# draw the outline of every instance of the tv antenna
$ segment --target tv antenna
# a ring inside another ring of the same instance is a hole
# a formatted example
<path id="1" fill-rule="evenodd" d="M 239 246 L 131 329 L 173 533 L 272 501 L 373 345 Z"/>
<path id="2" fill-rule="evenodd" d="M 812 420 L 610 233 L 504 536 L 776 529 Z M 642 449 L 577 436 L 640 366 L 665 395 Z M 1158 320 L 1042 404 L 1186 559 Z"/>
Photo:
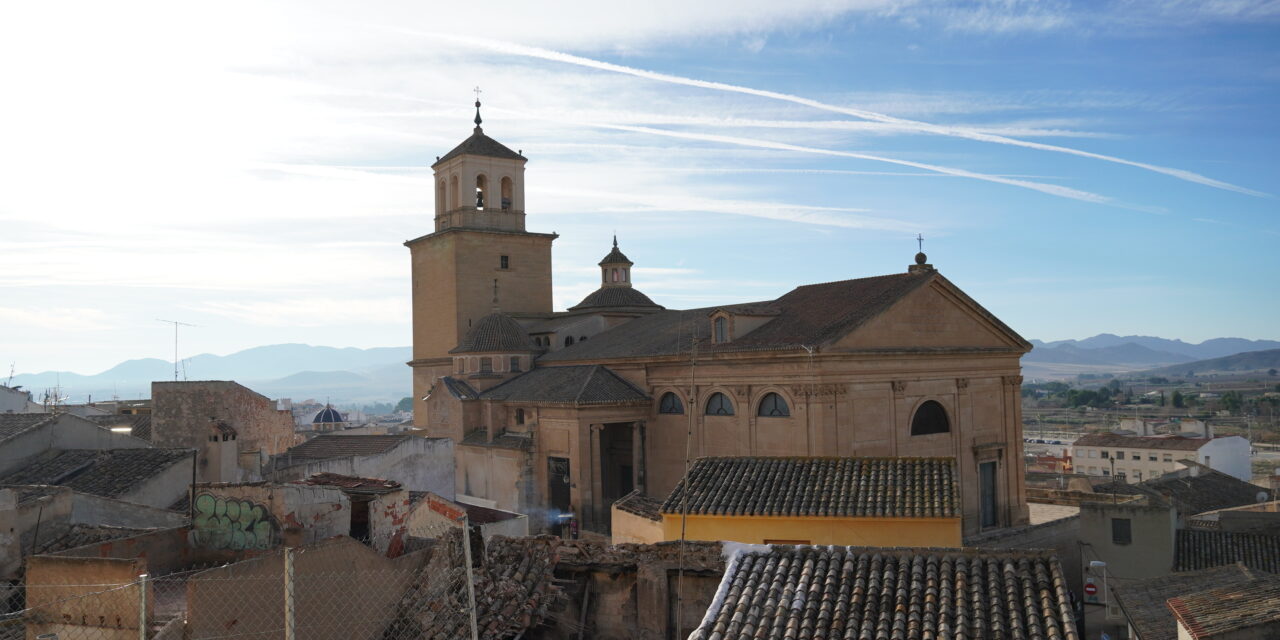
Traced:
<path id="1" fill-rule="evenodd" d="M 198 325 L 172 320 L 157 319 L 157 321 L 173 324 L 174 330 L 174 381 L 179 381 L 179 369 L 180 361 L 178 355 L 178 330 L 179 326 L 193 327 L 197 327 Z"/>

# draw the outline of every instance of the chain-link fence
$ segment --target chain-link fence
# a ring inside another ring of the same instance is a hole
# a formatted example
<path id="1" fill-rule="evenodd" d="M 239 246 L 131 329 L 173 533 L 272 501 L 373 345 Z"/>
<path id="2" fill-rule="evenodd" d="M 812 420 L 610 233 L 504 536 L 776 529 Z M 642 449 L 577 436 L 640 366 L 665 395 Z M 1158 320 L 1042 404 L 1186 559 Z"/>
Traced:
<path id="1" fill-rule="evenodd" d="M 559 593 L 553 582 L 555 541 L 542 538 L 511 539 L 485 545 L 477 530 L 464 537 L 465 523 L 446 523 L 407 531 L 390 554 L 379 541 L 361 542 L 345 536 L 302 547 L 278 549 L 218 567 L 185 568 L 162 575 L 138 575 L 146 570 L 146 559 L 40 556 L 30 562 L 17 606 L 0 617 L 0 639 L 117 640 L 311 639 L 428 640 L 516 637 L 547 617 Z"/>

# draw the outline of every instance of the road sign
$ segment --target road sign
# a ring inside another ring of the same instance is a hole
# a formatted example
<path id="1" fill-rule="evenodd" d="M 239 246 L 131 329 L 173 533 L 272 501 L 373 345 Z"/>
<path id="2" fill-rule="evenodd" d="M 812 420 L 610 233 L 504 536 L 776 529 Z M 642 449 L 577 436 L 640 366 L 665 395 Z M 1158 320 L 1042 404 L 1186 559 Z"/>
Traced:
<path id="1" fill-rule="evenodd" d="M 1092 596 L 1092 595 L 1096 595 L 1097 591 L 1097 585 L 1089 583 L 1084 586 L 1084 590 L 1085 594 Z"/>

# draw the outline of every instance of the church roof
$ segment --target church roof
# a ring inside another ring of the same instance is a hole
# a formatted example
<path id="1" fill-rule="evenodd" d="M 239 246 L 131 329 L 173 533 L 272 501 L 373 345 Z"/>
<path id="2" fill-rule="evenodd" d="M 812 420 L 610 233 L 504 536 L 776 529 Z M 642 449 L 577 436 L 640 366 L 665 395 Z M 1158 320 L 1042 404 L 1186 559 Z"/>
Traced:
<path id="1" fill-rule="evenodd" d="M 324 424 L 341 423 L 345 422 L 341 414 L 330 406 L 327 406 L 316 414 L 312 421 L 312 424 Z"/>
<path id="2" fill-rule="evenodd" d="M 779 349 L 800 349 L 802 345 L 818 345 L 837 339 L 882 313 L 906 296 L 939 275 L 935 272 L 895 274 L 797 287 L 776 300 L 688 310 L 668 310 L 652 313 L 596 335 L 590 339 L 540 357 L 539 362 L 675 355 L 689 352 L 691 334 L 698 339 L 700 352 L 722 352 Z M 710 339 L 711 324 L 706 315 L 719 308 L 732 313 L 739 308 L 757 310 L 766 305 L 778 312 L 775 317 L 753 331 L 724 344 L 713 344 Z"/>
<path id="3" fill-rule="evenodd" d="M 632 287 L 602 287 L 586 297 L 577 305 L 569 308 L 573 310 L 608 307 L 649 307 L 661 309 L 662 307 L 653 302 L 647 295 Z"/>
<path id="4" fill-rule="evenodd" d="M 575 365 L 573 366 L 539 367 L 481 393 L 480 398 L 500 401 L 580 405 L 646 403 L 650 401 L 649 396 L 604 366 L 596 365 Z"/>
<path id="5" fill-rule="evenodd" d="M 610 253 L 605 256 L 598 264 L 602 266 L 610 264 L 625 264 L 630 265 L 635 264 L 627 258 L 619 249 L 615 240 L 615 243 Z"/>
<path id="6" fill-rule="evenodd" d="M 495 312 L 484 317 L 474 323 L 457 347 L 449 353 L 487 352 L 530 352 L 539 350 L 533 344 L 526 331 L 519 323 L 509 316 L 500 312 Z"/>
<path id="7" fill-rule="evenodd" d="M 453 149 L 443 156 L 432 166 L 436 166 L 460 155 L 473 155 L 518 160 L 527 160 L 523 156 L 483 133 L 481 127 L 476 127 L 473 134 Z"/>

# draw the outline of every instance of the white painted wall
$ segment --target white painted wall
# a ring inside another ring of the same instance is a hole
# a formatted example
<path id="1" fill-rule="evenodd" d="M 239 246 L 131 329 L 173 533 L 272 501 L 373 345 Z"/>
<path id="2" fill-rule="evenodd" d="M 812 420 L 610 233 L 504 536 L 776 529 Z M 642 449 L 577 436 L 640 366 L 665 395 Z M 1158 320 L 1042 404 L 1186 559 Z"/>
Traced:
<path id="1" fill-rule="evenodd" d="M 1197 452 L 1196 461 L 1218 471 L 1222 472 L 1247 482 L 1251 481 L 1252 475 L 1250 460 L 1250 447 L 1248 442 L 1245 438 L 1238 436 L 1227 436 L 1213 439 L 1201 447 Z"/>
<path id="2" fill-rule="evenodd" d="M 147 448 L 152 446 L 149 442 L 103 428 L 88 420 L 69 414 L 62 414 L 53 422 L 24 432 L 0 444 L 0 475 L 5 475 L 20 467 L 30 459 L 52 449 L 85 449 L 100 450 L 130 448 Z"/>
<path id="3" fill-rule="evenodd" d="M 447 438 L 433 438 L 411 437 L 398 446 L 382 454 L 336 458 L 289 466 L 267 474 L 272 481 L 301 480 L 322 472 L 398 481 L 405 489 L 416 491 L 429 491 L 450 500 L 455 498 L 455 483 L 453 441 Z M 275 461 L 280 462 L 283 456 L 278 456 Z"/>

